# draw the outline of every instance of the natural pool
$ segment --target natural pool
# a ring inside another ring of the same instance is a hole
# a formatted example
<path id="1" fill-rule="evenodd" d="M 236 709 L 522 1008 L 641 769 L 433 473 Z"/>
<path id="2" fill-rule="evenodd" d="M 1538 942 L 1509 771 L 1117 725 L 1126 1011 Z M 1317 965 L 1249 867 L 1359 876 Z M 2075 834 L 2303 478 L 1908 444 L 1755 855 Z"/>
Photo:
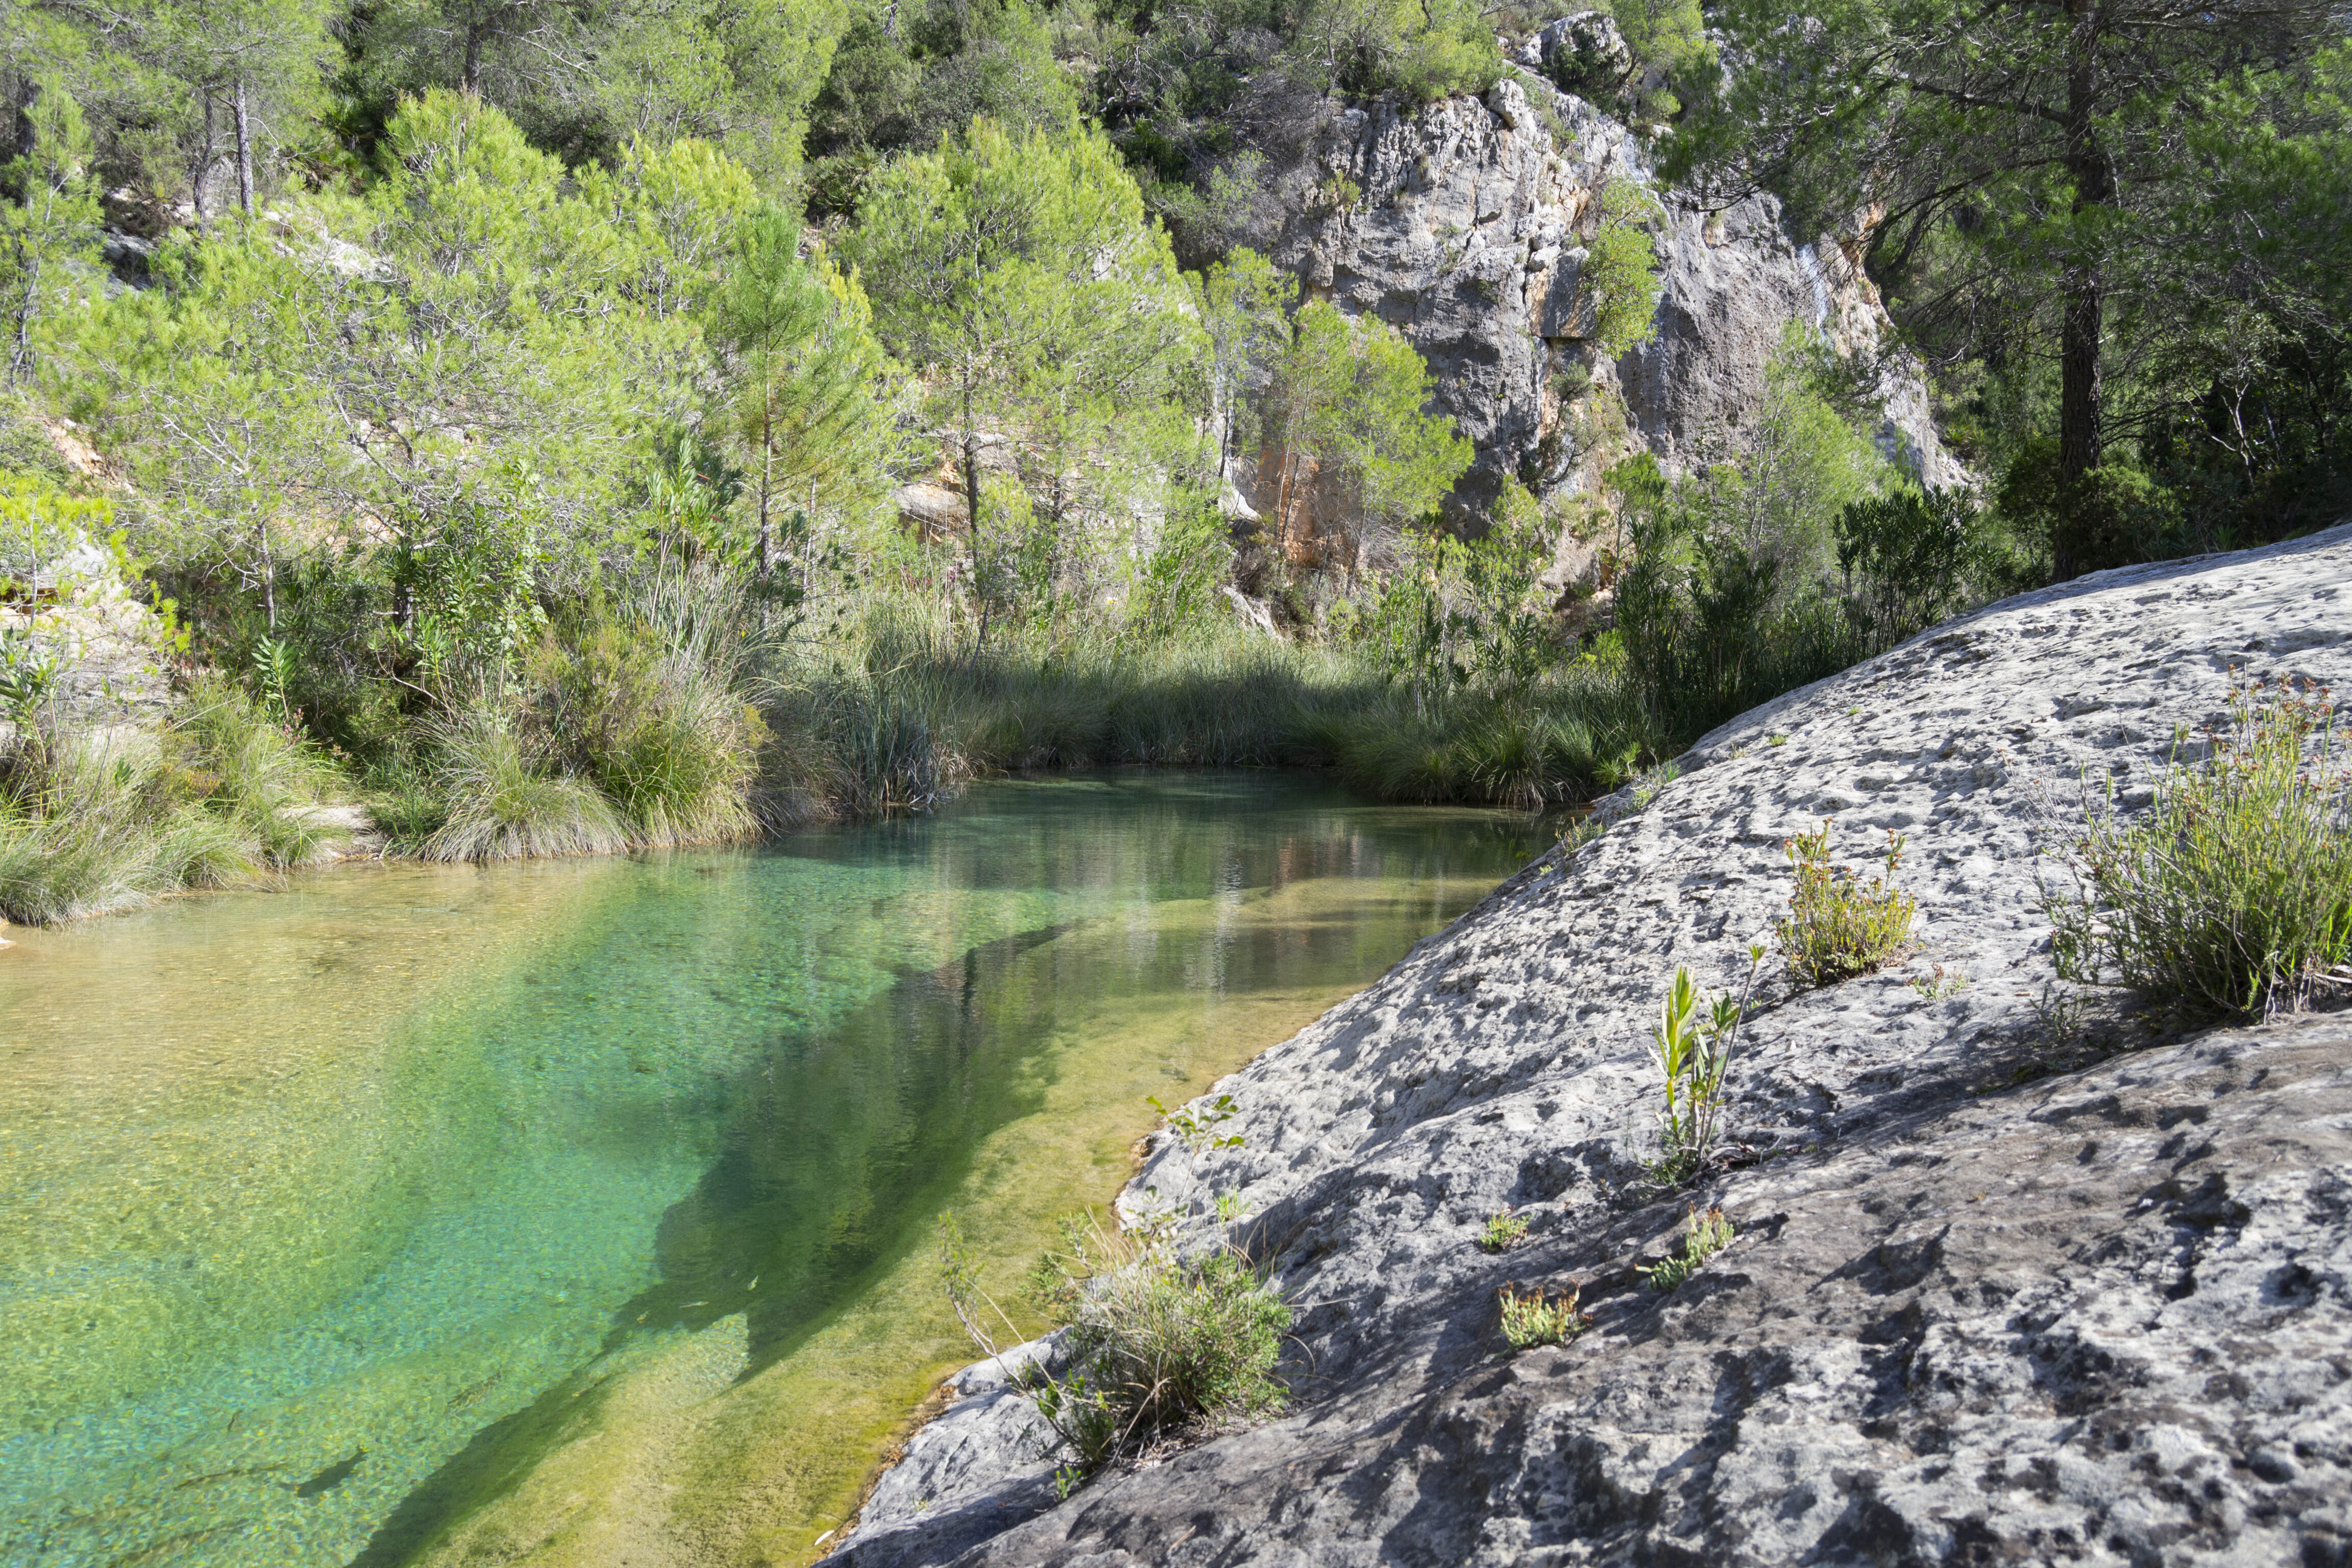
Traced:
<path id="1" fill-rule="evenodd" d="M 52 1564 L 322 1564 L 482 1561 L 652 1564 L 802 1563 L 938 1376 L 970 1358 L 940 1297 L 929 1247 L 935 1215 L 954 1209 L 1008 1300 L 1056 1214 L 1115 1194 L 1157 1096 L 1172 1104 L 1298 1027 L 1480 898 L 1535 847 L 1517 822 L 1491 813 L 1370 806 L 1307 780 L 1164 773 L 982 785 L 940 816 L 802 836 L 754 851 L 477 868 L 340 868 L 278 893 L 194 900 L 61 932 L 22 932 L 0 958 L 0 1562 Z"/>

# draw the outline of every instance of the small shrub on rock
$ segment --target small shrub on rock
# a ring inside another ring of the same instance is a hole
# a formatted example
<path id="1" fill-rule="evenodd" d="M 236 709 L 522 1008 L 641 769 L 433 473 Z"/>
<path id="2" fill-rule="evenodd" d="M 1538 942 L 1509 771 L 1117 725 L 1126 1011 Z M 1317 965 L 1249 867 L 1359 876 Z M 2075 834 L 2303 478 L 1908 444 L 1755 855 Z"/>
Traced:
<path id="1" fill-rule="evenodd" d="M 1139 1455 L 1190 1430 L 1270 1415 L 1283 1407 L 1286 1393 L 1272 1374 L 1292 1312 L 1249 1258 L 1228 1246 L 1187 1258 L 1163 1234 L 1108 1232 L 1087 1215 L 1065 1222 L 1065 1247 L 1042 1258 L 1032 1278 L 1040 1304 L 1065 1325 L 1066 1371 L 1056 1374 L 1033 1363 L 1016 1379 L 1074 1460 L 1061 1477 L 1065 1490 L 1113 1459 Z M 977 1284 L 977 1270 L 951 1218 L 941 1217 L 941 1253 L 949 1295 L 968 1333 L 987 1354 L 999 1353 L 987 1317 L 1005 1321 Z"/>
<path id="2" fill-rule="evenodd" d="M 2266 692 L 2260 684 L 2232 691 L 2229 722 L 2207 735 L 2209 749 L 2200 761 L 2176 753 L 2148 810 L 2136 821 L 2118 820 L 2112 797 L 2093 813 L 2074 847 L 2072 889 L 2046 891 L 2057 965 L 2063 977 L 2087 984 L 2110 973 L 2143 994 L 2204 1015 L 2254 1016 L 2303 1006 L 2325 994 L 2352 992 L 2352 773 L 2333 750 L 2334 707 L 2325 689 L 2286 687 Z"/>
<path id="3" fill-rule="evenodd" d="M 1482 1249 L 1491 1254 L 1498 1254 L 1509 1248 L 1527 1235 L 1528 1228 L 1528 1221 L 1505 1212 L 1498 1212 L 1486 1219 L 1479 1242 Z"/>
<path id="4" fill-rule="evenodd" d="M 1590 1316 L 1578 1311 L 1579 1287 L 1572 1282 L 1562 1288 L 1549 1288 L 1540 1285 L 1524 1293 L 1508 1284 L 1498 1290 L 1502 1329 L 1507 1344 L 1516 1352 L 1548 1344 L 1565 1343 L 1591 1322 Z"/>
<path id="5" fill-rule="evenodd" d="M 1892 886 L 1890 879 L 1901 863 L 1906 840 L 1890 830 L 1883 858 L 1884 873 L 1864 882 L 1856 872 L 1833 868 L 1829 860 L 1832 821 L 1824 819 L 1817 830 L 1792 837 L 1786 851 L 1798 877 L 1788 916 L 1775 924 L 1775 935 L 1792 973 L 1804 985 L 1825 986 L 1880 969 L 1906 951 L 1917 908 L 1913 898 Z"/>
<path id="6" fill-rule="evenodd" d="M 1734 1238 L 1734 1226 L 1717 1207 L 1700 1216 L 1694 1209 L 1680 1251 L 1643 1272 L 1651 1289 L 1663 1293 L 1678 1288 Z"/>

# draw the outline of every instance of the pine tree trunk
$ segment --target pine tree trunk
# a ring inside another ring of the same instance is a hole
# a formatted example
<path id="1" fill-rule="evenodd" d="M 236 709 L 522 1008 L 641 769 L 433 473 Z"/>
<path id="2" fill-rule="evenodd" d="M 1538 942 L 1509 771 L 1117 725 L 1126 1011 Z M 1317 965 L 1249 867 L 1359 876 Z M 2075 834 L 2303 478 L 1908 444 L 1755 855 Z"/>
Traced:
<path id="1" fill-rule="evenodd" d="M 241 77 L 235 85 L 233 100 L 234 126 L 236 146 L 238 193 L 241 210 L 247 218 L 252 217 L 254 210 L 254 186 L 250 129 L 246 85 Z"/>
<path id="2" fill-rule="evenodd" d="M 2068 263 L 2063 280 L 2064 302 L 2061 331 L 2060 479 L 2063 489 L 2070 494 L 2079 480 L 2101 465 L 2103 444 L 2103 365 L 2104 287 L 2097 258 L 2078 252 Z M 2078 221 L 2096 208 L 2112 205 L 2116 195 L 2112 167 L 2095 124 L 2100 91 L 2097 0 L 2070 0 L 2069 10 L 2076 23 L 2068 68 L 2067 167 L 2074 185 L 2073 210 Z M 2082 569 L 2068 529 L 2062 524 L 2053 542 L 2053 570 L 2059 581 L 2070 580 Z"/>
<path id="3" fill-rule="evenodd" d="M 197 226 L 201 230 L 208 226 L 209 213 L 206 189 L 215 159 L 215 95 L 208 87 L 203 93 L 204 108 L 202 139 L 193 178 L 193 205 Z"/>

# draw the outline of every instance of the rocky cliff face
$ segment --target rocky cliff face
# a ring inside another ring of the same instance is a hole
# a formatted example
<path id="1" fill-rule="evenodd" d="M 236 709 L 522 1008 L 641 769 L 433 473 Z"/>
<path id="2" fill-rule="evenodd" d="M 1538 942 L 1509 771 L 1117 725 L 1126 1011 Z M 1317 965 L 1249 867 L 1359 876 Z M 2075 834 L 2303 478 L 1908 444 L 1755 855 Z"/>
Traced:
<path id="1" fill-rule="evenodd" d="M 1210 1192 L 1236 1187 L 1255 1211 L 1248 1230 L 1297 1309 L 1293 1415 L 1133 1474 L 1105 1476 L 1055 1507 L 1017 1396 L 982 1385 L 914 1444 L 836 1562 L 877 1564 L 2274 1563 L 2352 1562 L 2352 1023 L 2344 1013 L 2165 1039 L 2095 994 L 2054 985 L 2040 882 L 2083 780 L 2118 776 L 2126 805 L 2165 759 L 2176 729 L 2220 717 L 2232 673 L 2352 682 L 2352 527 L 2257 552 L 2111 572 L 1996 605 L 1741 718 L 1702 742 L 1654 798 L 1612 797 L 1608 831 L 1572 856 L 1546 855 L 1374 986 L 1227 1081 L 1247 1146 L 1202 1164 L 1160 1148 L 1140 1177 L 1208 1221 Z M 1736 1068 L 1735 1133 L 1758 1158 L 1695 1192 L 1664 1196 L 1641 1180 L 1655 1102 L 1645 1032 L 1675 966 L 1730 984 L 1786 902 L 1785 837 L 1829 815 L 1855 858 L 1894 829 L 1910 839 L 1898 881 L 1920 900 L 1916 954 L 1896 970 L 1809 992 L 1767 972 Z M 1578 1282 L 1593 1326 L 1565 1346 L 1506 1356 L 1494 1293 L 1504 1282 Z M 1635 1269 L 1663 1253 L 1690 1205 L 1722 1205 L 1738 1238 L 1677 1292 L 1654 1295 Z M 1483 1217 L 1508 1206 L 1531 1222 L 1528 1240 L 1496 1258 L 1475 1245 Z"/>
<path id="2" fill-rule="evenodd" d="M 1658 237 L 1663 286 L 1656 340 L 1613 363 L 1595 363 L 1591 302 L 1580 292 L 1580 267 L 1598 221 L 1598 193 L 1612 179 L 1650 180 L 1643 151 L 1628 129 L 1528 69 L 1480 99 L 1455 98 L 1413 110 L 1330 106 L 1327 120 L 1278 176 L 1249 243 L 1302 276 L 1314 293 L 1401 328 L 1432 364 L 1442 403 L 1477 446 L 1477 462 L 1458 492 L 1466 503 L 1486 504 L 1517 474 L 1545 489 L 1576 482 L 1582 460 L 1565 390 L 1588 375 L 1598 387 L 1620 387 L 1634 434 L 1675 470 L 1724 452 L 1761 400 L 1765 364 L 1791 321 L 1823 329 L 1847 348 L 1876 347 L 1887 323 L 1873 292 L 1834 245 L 1802 243 L 1787 232 L 1777 203 L 1762 197 L 1714 216 L 1670 201 L 1668 227 Z M 1959 474 L 1937 440 L 1916 371 L 1899 366 L 1890 377 L 1882 447 L 1940 487 Z M 1529 47 L 1534 68 L 1571 41 L 1555 27 Z"/>

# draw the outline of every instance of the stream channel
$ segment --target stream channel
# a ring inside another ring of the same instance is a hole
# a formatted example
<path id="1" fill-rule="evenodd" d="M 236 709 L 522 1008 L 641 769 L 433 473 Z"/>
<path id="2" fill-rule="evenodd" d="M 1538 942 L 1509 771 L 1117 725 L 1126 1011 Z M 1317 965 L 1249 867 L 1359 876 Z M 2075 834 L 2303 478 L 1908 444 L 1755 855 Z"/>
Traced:
<path id="1" fill-rule="evenodd" d="M 1159 1098 L 1172 1106 L 1305 1025 L 1477 900 L 1538 847 L 1525 820 L 1481 811 L 1371 806 L 1314 781 L 1276 774 L 1131 773 L 978 785 L 940 816 L 799 835 L 755 849 L 480 868 L 348 867 L 297 878 L 283 891 L 198 898 L 56 932 L 12 930 L 0 959 L 0 1563 L 79 1568 L 452 1563 L 782 1564 L 807 1562 L 938 1379 L 971 1357 L 940 1294 L 932 1247 L 937 1215 L 954 1211 L 1007 1304 L 1061 1213 L 1115 1195 Z"/>

